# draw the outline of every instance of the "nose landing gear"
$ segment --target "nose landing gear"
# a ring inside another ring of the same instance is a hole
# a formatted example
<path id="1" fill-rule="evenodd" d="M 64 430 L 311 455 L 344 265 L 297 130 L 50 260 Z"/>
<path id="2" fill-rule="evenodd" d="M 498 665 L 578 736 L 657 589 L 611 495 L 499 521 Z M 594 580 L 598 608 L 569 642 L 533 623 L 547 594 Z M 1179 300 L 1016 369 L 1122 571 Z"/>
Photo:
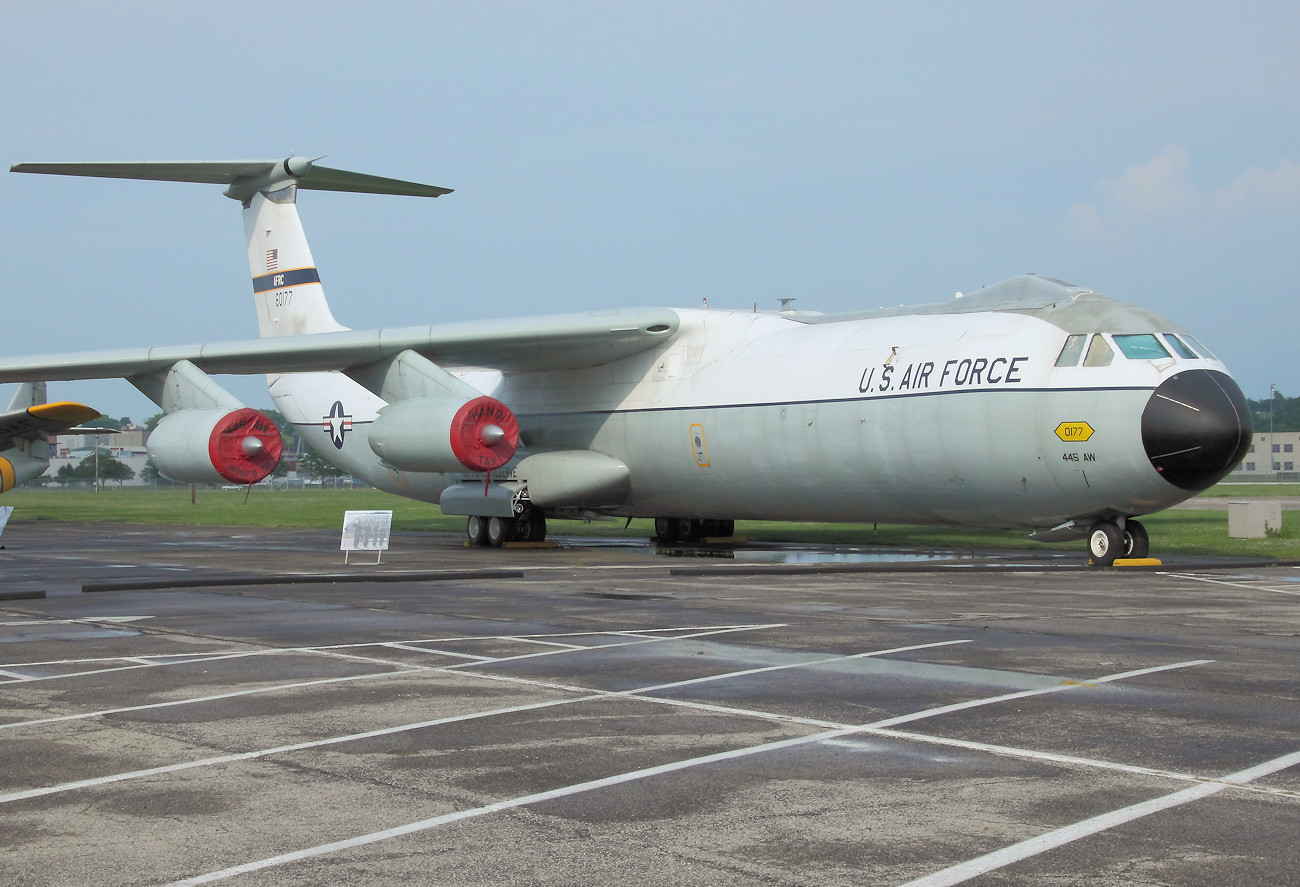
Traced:
<path id="1" fill-rule="evenodd" d="M 1104 520 L 1094 523 L 1088 532 L 1088 546 L 1092 564 L 1096 566 L 1111 566 L 1119 558 L 1146 558 L 1149 553 L 1149 536 L 1144 526 L 1138 521 L 1131 519 L 1124 519 L 1122 528 L 1116 521 Z"/>

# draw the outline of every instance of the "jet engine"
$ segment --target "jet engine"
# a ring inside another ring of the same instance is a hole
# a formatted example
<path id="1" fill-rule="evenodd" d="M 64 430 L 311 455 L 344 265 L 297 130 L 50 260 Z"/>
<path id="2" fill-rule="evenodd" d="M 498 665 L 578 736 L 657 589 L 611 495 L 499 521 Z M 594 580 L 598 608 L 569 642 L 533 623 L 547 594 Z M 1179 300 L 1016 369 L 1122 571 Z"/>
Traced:
<path id="1" fill-rule="evenodd" d="M 235 409 L 185 409 L 168 415 L 160 420 L 148 439 L 147 450 L 158 470 L 167 477 L 185 483 L 226 483 L 253 484 L 267 477 L 279 463 L 282 444 L 279 430 L 271 420 L 254 409 L 242 407 Z"/>
<path id="2" fill-rule="evenodd" d="M 466 400 L 459 398 L 417 398 L 399 401 L 380 410 L 368 433 L 369 446 L 386 463 L 399 470 L 422 472 L 488 472 L 504 466 L 514 456 L 519 440 L 518 420 L 506 405 L 488 395 Z"/>

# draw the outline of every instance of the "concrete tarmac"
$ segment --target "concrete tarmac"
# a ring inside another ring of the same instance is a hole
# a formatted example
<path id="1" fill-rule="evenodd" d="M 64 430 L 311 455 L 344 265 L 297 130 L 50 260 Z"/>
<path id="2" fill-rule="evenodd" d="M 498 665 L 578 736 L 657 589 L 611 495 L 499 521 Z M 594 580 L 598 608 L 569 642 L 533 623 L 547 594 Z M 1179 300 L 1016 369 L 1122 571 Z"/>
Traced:
<path id="1" fill-rule="evenodd" d="M 649 545 L 572 540 L 552 549 L 469 550 L 453 535 L 397 533 L 381 564 L 343 564 L 337 532 L 136 527 L 43 523 L 11 523 L 0 542 L 0 850 L 0 884 L 556 884 L 841 885 L 1040 884 L 1272 885 L 1294 883 L 1300 862 L 1300 568 L 1173 562 L 1156 571 L 1069 570 L 1079 559 L 958 559 L 904 552 L 899 569 L 813 550 L 749 549 L 705 560 L 656 556 Z"/>

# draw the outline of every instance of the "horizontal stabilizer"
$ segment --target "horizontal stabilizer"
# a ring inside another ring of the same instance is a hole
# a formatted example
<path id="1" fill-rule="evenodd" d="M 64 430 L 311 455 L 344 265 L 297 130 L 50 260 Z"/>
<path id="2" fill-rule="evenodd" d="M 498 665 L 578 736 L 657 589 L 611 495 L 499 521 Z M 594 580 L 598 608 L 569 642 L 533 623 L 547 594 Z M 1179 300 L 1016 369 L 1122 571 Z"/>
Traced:
<path id="1" fill-rule="evenodd" d="M 86 162 L 28 162 L 12 164 L 11 172 L 93 177 L 220 184 L 226 185 L 226 195 L 236 199 L 247 200 L 256 191 L 274 190 L 292 183 L 303 189 L 411 196 L 435 197 L 450 193 L 452 189 L 320 166 L 307 158 L 290 157 L 280 160 L 220 161 Z"/>
<path id="2" fill-rule="evenodd" d="M 48 435 L 66 432 L 84 422 L 102 417 L 98 411 L 82 404 L 70 402 L 59 402 L 34 405 L 25 409 L 0 414 L 0 440 L 23 439 L 41 439 Z"/>

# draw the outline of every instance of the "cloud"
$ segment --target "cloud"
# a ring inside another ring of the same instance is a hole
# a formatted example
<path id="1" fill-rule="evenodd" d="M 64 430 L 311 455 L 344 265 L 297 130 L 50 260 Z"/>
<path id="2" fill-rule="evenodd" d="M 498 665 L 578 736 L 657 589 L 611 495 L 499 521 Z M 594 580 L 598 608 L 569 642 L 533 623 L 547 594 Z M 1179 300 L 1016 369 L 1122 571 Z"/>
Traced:
<path id="1" fill-rule="evenodd" d="M 1257 213 L 1282 214 L 1300 210 L 1300 163 L 1288 159 L 1282 161 L 1276 169 L 1251 168 L 1221 189 L 1209 195 L 1206 200 L 1207 209 L 1217 215 Z"/>
<path id="2" fill-rule="evenodd" d="M 1177 227 L 1215 228 L 1245 217 L 1270 216 L 1300 212 L 1300 164 L 1287 158 L 1274 169 L 1256 167 L 1247 170 L 1222 187 L 1203 196 L 1192 175 L 1190 158 L 1186 149 L 1172 144 L 1142 164 L 1129 165 L 1119 176 L 1102 178 L 1093 188 L 1099 198 L 1094 202 L 1076 202 L 1068 208 L 1069 225 L 1077 235 L 1090 239 L 1106 236 L 1129 236 L 1144 231 L 1157 231 Z"/>

